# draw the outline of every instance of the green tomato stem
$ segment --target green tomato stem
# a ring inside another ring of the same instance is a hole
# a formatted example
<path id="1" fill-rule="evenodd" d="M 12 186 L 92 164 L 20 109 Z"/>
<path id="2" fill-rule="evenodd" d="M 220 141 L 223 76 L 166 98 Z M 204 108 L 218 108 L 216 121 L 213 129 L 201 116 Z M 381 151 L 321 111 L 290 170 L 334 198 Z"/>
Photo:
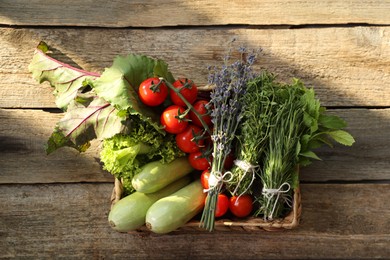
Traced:
<path id="1" fill-rule="evenodd" d="M 176 88 L 169 82 L 164 79 L 162 79 L 169 89 L 175 92 L 186 105 L 197 117 L 206 131 L 207 133 L 211 134 L 211 131 L 207 124 L 204 121 L 201 114 L 197 111 L 196 110 L 192 105 L 180 92 L 181 88 L 180 89 Z"/>

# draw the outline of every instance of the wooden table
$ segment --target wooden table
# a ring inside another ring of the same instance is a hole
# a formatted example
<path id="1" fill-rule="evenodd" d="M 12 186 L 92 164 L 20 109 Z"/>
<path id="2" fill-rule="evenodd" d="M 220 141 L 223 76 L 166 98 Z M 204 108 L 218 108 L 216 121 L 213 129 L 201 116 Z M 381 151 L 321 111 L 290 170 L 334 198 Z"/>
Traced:
<path id="1" fill-rule="evenodd" d="M 319 258 L 390 258 L 390 0 L 269 1 L 265 0 L 231 1 L 226 0 L 210 1 L 117 1 L 81 1 L 1 0 L 0 6 L 0 258 L 78 258 L 190 259 Z M 289 80 L 293 77 L 299 77 L 309 86 L 314 87 L 322 103 L 331 111 L 343 117 L 349 124 L 348 130 L 356 137 L 356 143 L 351 149 L 337 145 L 334 149 L 321 148 L 318 153 L 323 160 L 301 170 L 301 182 L 303 211 L 300 226 L 292 231 L 276 232 L 234 230 L 227 232 L 186 232 L 178 231 L 168 235 L 138 234 L 121 234 L 111 230 L 107 222 L 114 179 L 100 168 L 97 147 L 81 155 L 68 148 L 47 156 L 44 150 L 44 145 L 56 122 L 63 116 L 55 106 L 51 87 L 47 84 L 40 85 L 33 80 L 27 69 L 37 44 L 44 39 L 54 50 L 55 58 L 90 71 L 101 72 L 110 65 L 115 56 L 130 53 L 141 53 L 165 60 L 175 75 L 190 77 L 201 86 L 207 81 L 207 65 L 219 64 L 226 51 L 227 44 L 233 37 L 243 46 L 264 49 L 257 66 L 279 74 L 280 80 Z"/>

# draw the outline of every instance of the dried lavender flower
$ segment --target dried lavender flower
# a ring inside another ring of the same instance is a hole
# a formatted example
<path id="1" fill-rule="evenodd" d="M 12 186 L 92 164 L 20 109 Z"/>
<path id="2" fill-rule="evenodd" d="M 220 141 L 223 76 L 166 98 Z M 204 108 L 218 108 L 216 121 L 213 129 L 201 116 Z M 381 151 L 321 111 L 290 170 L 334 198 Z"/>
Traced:
<path id="1" fill-rule="evenodd" d="M 255 60 L 255 55 L 253 51 L 251 54 L 246 55 L 246 48 L 241 47 L 237 50 L 241 55 L 241 59 L 230 64 L 228 63 L 230 59 L 230 55 L 224 58 L 224 64 L 220 69 L 209 67 L 210 74 L 208 78 L 209 84 L 215 86 L 210 95 L 210 105 L 213 109 L 211 115 L 214 126 L 211 138 L 213 142 L 213 160 L 210 173 L 214 180 L 217 179 L 217 183 L 210 183 L 210 187 L 201 220 L 201 226 L 210 231 L 214 229 L 214 217 L 218 194 L 222 187 L 224 181 L 222 176 L 223 166 L 226 158 L 232 149 L 232 143 L 236 135 L 236 131 L 240 122 L 243 118 L 242 113 L 243 109 L 242 97 L 246 92 L 246 86 L 248 82 L 255 78 L 255 74 L 251 68 Z"/>

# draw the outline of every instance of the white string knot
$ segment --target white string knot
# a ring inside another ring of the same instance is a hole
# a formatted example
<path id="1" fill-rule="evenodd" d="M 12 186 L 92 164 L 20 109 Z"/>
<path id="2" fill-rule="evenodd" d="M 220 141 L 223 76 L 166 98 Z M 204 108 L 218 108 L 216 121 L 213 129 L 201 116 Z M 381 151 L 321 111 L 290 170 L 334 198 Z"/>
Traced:
<path id="1" fill-rule="evenodd" d="M 228 171 L 223 174 L 221 172 L 217 171 L 213 172 L 210 172 L 210 175 L 208 180 L 209 188 L 203 190 L 204 193 L 208 192 L 214 189 L 218 189 L 218 193 L 221 189 L 224 182 L 225 183 L 230 182 L 233 178 L 233 174 L 229 171 Z"/>
<path id="2" fill-rule="evenodd" d="M 244 171 L 244 174 L 242 175 L 233 192 L 233 196 L 237 191 L 240 186 L 241 182 L 249 172 L 250 173 L 252 174 L 252 178 L 251 181 L 244 191 L 239 195 L 237 199 L 246 193 L 253 183 L 255 179 L 255 175 L 256 169 L 260 168 L 259 164 L 255 166 L 246 161 L 240 160 L 234 160 L 234 164 L 239 168 Z"/>
<path id="3" fill-rule="evenodd" d="M 288 195 L 284 195 L 289 192 L 291 188 L 290 184 L 286 182 L 283 182 L 277 189 L 273 188 L 269 188 L 265 185 L 262 190 L 262 194 L 267 198 L 267 203 L 266 208 L 268 208 L 270 202 L 275 195 L 277 197 L 276 198 L 270 214 L 268 217 L 272 220 L 273 219 L 273 215 L 280 197 L 284 200 L 284 201 L 290 208 L 292 205 L 292 201 L 290 196 Z M 265 219 L 268 216 L 264 216 Z M 285 189 L 283 188 L 286 187 Z"/>

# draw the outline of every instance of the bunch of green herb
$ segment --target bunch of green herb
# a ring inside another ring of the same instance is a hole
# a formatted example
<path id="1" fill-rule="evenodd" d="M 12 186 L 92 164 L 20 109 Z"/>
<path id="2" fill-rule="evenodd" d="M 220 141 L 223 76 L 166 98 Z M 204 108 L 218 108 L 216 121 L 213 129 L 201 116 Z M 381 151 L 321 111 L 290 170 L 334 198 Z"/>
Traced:
<path id="1" fill-rule="evenodd" d="M 272 115 L 270 122 L 271 126 L 268 136 L 268 140 L 261 159 L 262 168 L 260 177 L 262 181 L 262 195 L 260 198 L 260 208 L 259 212 L 267 219 L 271 220 L 276 216 L 283 214 L 285 204 L 291 202 L 292 187 L 296 187 L 298 183 L 296 168 L 299 158 L 299 143 L 302 132 L 303 107 L 300 101 L 300 89 L 293 87 L 280 87 L 273 92 L 279 97 L 276 106 L 277 108 Z"/>
<path id="2" fill-rule="evenodd" d="M 257 161 L 261 168 L 257 173 L 261 180 L 261 185 L 252 186 L 252 191 L 262 190 L 261 195 L 256 195 L 256 199 L 261 205 L 255 216 L 261 215 L 268 221 L 282 216 L 291 207 L 293 190 L 298 186 L 298 165 L 306 166 L 314 159 L 320 159 L 312 150 L 325 144 L 332 145 L 331 139 L 345 145 L 352 145 L 354 141 L 352 136 L 342 129 L 347 125 L 340 117 L 327 115 L 325 107 L 321 107 L 319 100 L 315 96 L 314 89 L 308 89 L 298 80 L 294 80 L 291 85 L 281 84 L 274 81 L 274 77 L 263 73 L 260 77 L 253 80 L 248 86 L 257 87 L 259 101 L 263 104 L 253 109 L 260 109 L 250 112 L 258 115 L 257 131 L 261 131 L 255 137 L 260 138 L 260 142 L 250 141 L 249 136 L 245 139 L 244 129 L 251 129 L 245 125 L 256 125 L 254 117 L 248 117 L 242 128 L 241 158 L 255 161 L 255 156 L 249 156 L 251 152 L 259 151 Z M 256 149 L 248 149 L 250 143 L 258 143 Z"/>
<path id="3" fill-rule="evenodd" d="M 321 106 L 320 102 L 316 97 L 314 89 L 306 89 L 303 83 L 295 78 L 293 85 L 304 90 L 304 94 L 302 97 L 301 102 L 303 103 L 304 109 L 303 119 L 304 131 L 301 137 L 299 145 L 300 152 L 299 155 L 299 166 L 305 166 L 310 165 L 313 159 L 320 160 L 320 158 L 312 151 L 324 145 L 326 145 L 333 148 L 333 143 L 335 142 L 347 146 L 352 146 L 355 141 L 352 135 L 343 129 L 348 125 L 343 119 L 336 115 L 330 115 L 324 106 Z"/>
<path id="4" fill-rule="evenodd" d="M 271 116 L 276 108 L 274 99 L 275 95 L 268 92 L 276 90 L 269 85 L 278 84 L 274 82 L 275 76 L 270 73 L 263 71 L 255 80 L 248 83 L 246 94 L 242 96 L 241 102 L 244 104 L 243 115 L 243 121 L 240 127 L 239 135 L 237 139 L 235 165 L 231 168 L 232 178 L 229 182 L 228 189 L 232 195 L 240 195 L 251 191 L 250 187 L 253 183 L 256 172 L 259 168 L 260 159 L 264 152 L 265 146 L 269 137 L 268 133 L 271 127 Z"/>
<path id="5" fill-rule="evenodd" d="M 223 167 L 225 161 L 232 149 L 232 143 L 235 138 L 236 131 L 242 119 L 243 106 L 241 103 L 241 97 L 245 95 L 247 82 L 253 79 L 254 75 L 252 71 L 252 66 L 255 60 L 255 55 L 251 54 L 247 56 L 244 48 L 240 48 L 241 59 L 231 64 L 228 64 L 229 59 L 225 57 L 225 63 L 220 70 L 217 69 L 209 75 L 209 83 L 215 86 L 210 95 L 210 105 L 212 108 L 211 118 L 214 126 L 211 138 L 213 142 L 213 158 L 209 181 L 210 190 L 209 188 L 204 210 L 201 219 L 200 226 L 210 231 L 214 230 L 215 212 L 218 196 L 223 186 L 225 174 Z"/>

